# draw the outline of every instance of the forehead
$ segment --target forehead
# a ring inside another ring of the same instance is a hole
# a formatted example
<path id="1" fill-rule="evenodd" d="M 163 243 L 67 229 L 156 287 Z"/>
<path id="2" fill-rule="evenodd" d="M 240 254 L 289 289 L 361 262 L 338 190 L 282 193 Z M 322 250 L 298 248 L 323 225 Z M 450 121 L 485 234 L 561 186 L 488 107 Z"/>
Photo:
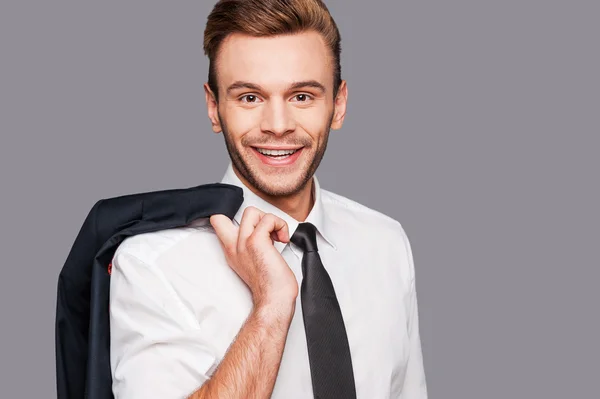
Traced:
<path id="1" fill-rule="evenodd" d="M 219 85 L 225 87 L 236 81 L 244 81 L 258 84 L 264 87 L 272 89 L 283 88 L 293 82 L 311 80 L 316 80 L 322 83 L 327 87 L 333 87 L 333 67 L 332 58 L 329 50 L 320 34 L 312 31 L 287 35 L 282 35 L 266 37 L 255 37 L 236 33 L 228 36 L 221 45 L 216 65 Z"/>

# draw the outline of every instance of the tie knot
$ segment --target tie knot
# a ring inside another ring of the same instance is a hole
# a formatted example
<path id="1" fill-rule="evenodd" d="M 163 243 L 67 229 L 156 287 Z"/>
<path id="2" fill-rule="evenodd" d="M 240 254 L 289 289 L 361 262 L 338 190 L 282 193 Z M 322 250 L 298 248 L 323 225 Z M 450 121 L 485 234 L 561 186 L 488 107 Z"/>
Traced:
<path id="1" fill-rule="evenodd" d="M 299 224 L 296 230 L 290 239 L 290 241 L 299 247 L 305 252 L 314 252 L 318 251 L 316 239 L 316 227 L 312 223 L 304 222 Z"/>

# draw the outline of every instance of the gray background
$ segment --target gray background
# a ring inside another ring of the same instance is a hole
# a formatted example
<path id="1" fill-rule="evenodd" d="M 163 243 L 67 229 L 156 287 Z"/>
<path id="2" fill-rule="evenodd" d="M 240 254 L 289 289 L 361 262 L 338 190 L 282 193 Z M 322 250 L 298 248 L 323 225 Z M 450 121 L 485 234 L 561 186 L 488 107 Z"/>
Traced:
<path id="1" fill-rule="evenodd" d="M 598 1 L 451 1 L 328 0 L 343 35 L 343 76 L 349 82 L 349 109 L 344 129 L 333 132 L 325 158 L 317 173 L 324 187 L 397 218 L 406 230 L 414 248 L 424 357 L 431 398 L 596 398 L 599 367 L 598 261 L 600 105 L 599 5 Z M 1 282 L 0 397 L 54 397 L 54 316 L 57 277 L 82 222 L 96 199 L 129 193 L 190 186 L 220 180 L 228 161 L 222 137 L 211 133 L 202 90 L 208 63 L 202 52 L 202 32 L 212 1 L 1 1 L 0 6 L 0 144 L 2 277 Z"/>

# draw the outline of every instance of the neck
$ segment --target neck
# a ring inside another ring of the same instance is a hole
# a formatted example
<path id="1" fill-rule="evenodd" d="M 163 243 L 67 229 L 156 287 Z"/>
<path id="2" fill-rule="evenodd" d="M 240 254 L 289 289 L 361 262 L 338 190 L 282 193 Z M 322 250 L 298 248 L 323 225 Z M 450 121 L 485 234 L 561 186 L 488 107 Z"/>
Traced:
<path id="1" fill-rule="evenodd" d="M 294 194 L 286 196 L 271 196 L 260 191 L 250 184 L 234 167 L 234 171 L 243 184 L 255 194 L 264 200 L 287 214 L 299 222 L 304 222 L 308 216 L 314 204 L 315 199 L 314 192 L 314 176 L 309 181 L 301 190 Z"/>

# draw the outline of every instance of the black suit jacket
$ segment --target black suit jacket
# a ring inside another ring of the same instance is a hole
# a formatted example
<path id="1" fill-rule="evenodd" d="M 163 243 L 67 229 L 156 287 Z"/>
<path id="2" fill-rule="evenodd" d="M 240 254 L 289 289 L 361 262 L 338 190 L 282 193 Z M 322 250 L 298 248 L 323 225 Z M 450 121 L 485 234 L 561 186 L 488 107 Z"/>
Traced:
<path id="1" fill-rule="evenodd" d="M 241 188 L 228 184 L 214 183 L 181 189 L 173 189 L 121 196 L 98 201 L 92 208 L 81 227 L 59 276 L 58 285 L 55 334 L 57 391 L 59 399 L 113 399 L 109 352 L 110 346 L 109 313 L 110 264 L 118 246 L 125 238 L 138 234 L 187 225 L 197 218 L 208 217 L 213 214 L 225 214 L 232 219 L 243 202 L 243 192 Z"/>

